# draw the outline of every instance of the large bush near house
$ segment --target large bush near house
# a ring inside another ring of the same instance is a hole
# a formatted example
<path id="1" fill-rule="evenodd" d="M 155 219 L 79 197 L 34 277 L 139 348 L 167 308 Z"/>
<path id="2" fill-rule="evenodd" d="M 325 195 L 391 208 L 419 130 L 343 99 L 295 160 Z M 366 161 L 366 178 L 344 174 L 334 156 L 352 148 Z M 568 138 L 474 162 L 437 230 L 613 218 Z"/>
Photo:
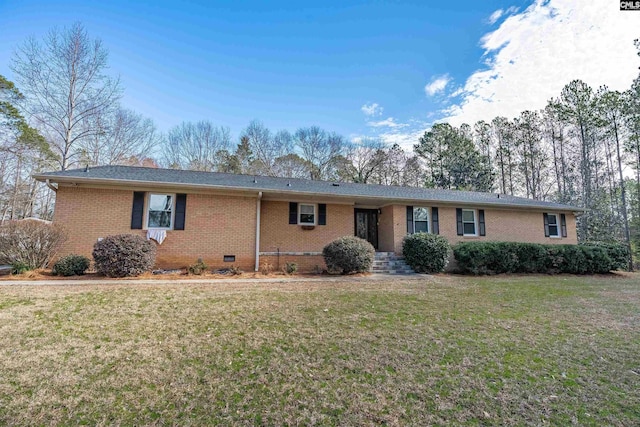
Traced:
<path id="1" fill-rule="evenodd" d="M 52 269 L 52 273 L 56 275 L 67 276 L 80 275 L 84 275 L 86 271 L 90 265 L 90 260 L 86 257 L 79 255 L 72 254 L 59 259 L 54 265 Z"/>
<path id="2" fill-rule="evenodd" d="M 443 271 L 447 264 L 451 251 L 451 247 L 447 240 L 443 236 L 421 232 L 405 236 L 403 240 L 403 255 L 406 263 L 418 272 L 425 273 L 433 273 Z"/>
<path id="3" fill-rule="evenodd" d="M 322 252 L 328 271 L 344 274 L 348 274 L 369 271 L 373 264 L 375 253 L 374 247 L 366 240 L 353 236 L 346 236 L 335 240 L 324 247 Z"/>
<path id="4" fill-rule="evenodd" d="M 599 274 L 606 273 L 619 268 L 619 262 L 612 259 L 606 247 L 586 245 L 548 245 L 528 243 L 508 242 L 463 242 L 456 245 L 453 249 L 459 272 L 473 274 L 530 273 L 538 273 L 555 274 L 559 273 L 576 274 Z"/>
<path id="5" fill-rule="evenodd" d="M 60 226 L 37 220 L 13 221 L 0 227 L 0 264 L 19 265 L 24 269 L 31 269 L 44 268 L 49 264 L 68 237 L 65 232 Z"/>
<path id="6" fill-rule="evenodd" d="M 109 236 L 96 243 L 92 253 L 95 263 L 95 267 L 97 272 L 109 277 L 117 277 L 136 276 L 151 270 L 155 266 L 156 252 L 155 244 L 147 240 L 140 236 L 127 234 Z"/>
<path id="7" fill-rule="evenodd" d="M 629 247 L 625 244 L 614 242 L 588 242 L 581 244 L 586 246 L 599 247 L 603 248 L 607 253 L 611 259 L 614 265 L 613 270 L 619 270 L 626 271 L 629 269 L 630 255 Z"/>

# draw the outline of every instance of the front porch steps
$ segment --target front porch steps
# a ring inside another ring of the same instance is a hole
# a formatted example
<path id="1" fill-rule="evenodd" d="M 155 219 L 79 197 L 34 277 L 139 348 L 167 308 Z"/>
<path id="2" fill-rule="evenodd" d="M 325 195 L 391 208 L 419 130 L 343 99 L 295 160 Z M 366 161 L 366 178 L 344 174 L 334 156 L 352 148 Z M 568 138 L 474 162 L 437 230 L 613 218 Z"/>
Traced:
<path id="1" fill-rule="evenodd" d="M 372 270 L 373 273 L 396 274 L 416 274 L 405 262 L 403 257 L 395 254 L 394 252 L 376 252 Z"/>

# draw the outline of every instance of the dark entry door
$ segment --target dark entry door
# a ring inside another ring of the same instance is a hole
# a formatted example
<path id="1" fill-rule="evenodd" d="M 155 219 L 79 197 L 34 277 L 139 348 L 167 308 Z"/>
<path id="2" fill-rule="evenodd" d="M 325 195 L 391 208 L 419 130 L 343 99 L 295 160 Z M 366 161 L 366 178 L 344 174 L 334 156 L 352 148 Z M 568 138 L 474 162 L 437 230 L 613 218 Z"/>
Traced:
<path id="1" fill-rule="evenodd" d="M 355 235 L 368 241 L 377 249 L 378 247 L 378 209 L 355 209 Z"/>

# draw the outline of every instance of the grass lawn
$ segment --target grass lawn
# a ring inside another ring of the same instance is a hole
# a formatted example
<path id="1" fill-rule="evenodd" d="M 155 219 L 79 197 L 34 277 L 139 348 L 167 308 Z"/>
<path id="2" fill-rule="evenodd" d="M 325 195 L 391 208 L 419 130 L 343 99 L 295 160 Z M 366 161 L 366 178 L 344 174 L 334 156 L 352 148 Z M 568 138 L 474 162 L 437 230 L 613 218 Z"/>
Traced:
<path id="1" fill-rule="evenodd" d="M 387 282 L 210 284 L 53 286 L 0 286 L 0 424 L 179 425 L 459 425 L 637 425 L 640 421 L 640 275 L 602 277 L 546 276 L 471 278 L 444 275 L 420 280 L 395 279 Z"/>

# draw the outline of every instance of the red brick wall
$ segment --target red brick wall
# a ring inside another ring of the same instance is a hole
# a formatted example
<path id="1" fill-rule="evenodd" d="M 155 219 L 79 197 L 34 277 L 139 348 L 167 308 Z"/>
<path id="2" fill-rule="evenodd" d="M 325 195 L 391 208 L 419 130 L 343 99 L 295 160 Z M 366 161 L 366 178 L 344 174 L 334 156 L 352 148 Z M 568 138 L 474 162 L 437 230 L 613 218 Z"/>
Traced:
<path id="1" fill-rule="evenodd" d="M 232 264 L 222 262 L 223 255 L 236 255 L 235 264 L 248 272 L 254 269 L 255 255 L 256 197 L 201 194 L 188 194 L 184 231 L 167 230 L 167 238 L 158 248 L 158 266 L 166 268 L 183 267 L 193 263 L 200 257 L 213 268 L 227 267 Z M 90 256 L 94 244 L 98 238 L 115 234 L 128 233 L 146 236 L 146 230 L 130 230 L 133 191 L 60 186 L 57 195 L 54 221 L 66 227 L 71 237 L 59 255 L 74 253 Z M 303 230 L 301 225 L 289 225 L 289 202 L 262 200 L 260 252 L 281 252 L 280 267 L 287 262 L 297 262 L 301 271 L 312 271 L 317 266 L 324 268 L 324 262 L 318 254 L 326 244 L 339 237 L 354 234 L 354 207 L 347 204 L 327 204 L 327 225 L 318 225 L 312 230 Z M 440 234 L 444 236 L 453 244 L 460 241 L 518 241 L 556 244 L 577 242 L 575 218 L 571 212 L 566 212 L 568 237 L 560 239 L 544 237 L 542 211 L 485 209 L 486 237 L 464 237 L 456 235 L 455 207 L 439 207 Z M 379 219 L 379 250 L 402 252 L 402 238 L 406 235 L 406 205 L 390 205 L 381 208 Z M 264 254 L 260 260 L 276 266 L 278 257 Z M 312 255 L 301 255 L 305 251 Z"/>
<path id="2" fill-rule="evenodd" d="M 261 252 L 275 252 L 279 248 L 281 252 L 321 252 L 324 246 L 337 238 L 354 234 L 354 215 L 353 206 L 347 205 L 327 204 L 327 225 L 316 225 L 313 230 L 305 230 L 298 224 L 289 224 L 289 202 L 263 200 L 261 214 L 261 229 L 260 248 Z"/>
<path id="3" fill-rule="evenodd" d="M 185 222 L 185 230 L 169 230 L 165 241 L 158 246 L 157 265 L 164 268 L 185 267 L 200 258 L 213 268 L 228 267 L 231 263 L 223 263 L 223 255 L 235 255 L 237 260 L 234 264 L 245 270 L 253 271 L 255 256 L 256 198 L 197 194 L 188 194 Z M 133 191 L 125 190 L 114 190 L 74 187 L 60 187 L 57 193 L 54 221 L 65 226 L 71 237 L 60 254 L 76 253 L 90 257 L 94 243 L 101 237 L 117 234 L 136 234 L 146 237 L 146 230 L 130 230 Z"/>
<path id="4" fill-rule="evenodd" d="M 279 257 L 275 255 L 260 255 L 260 270 L 264 268 L 265 262 L 274 271 L 282 271 L 287 262 L 291 262 L 297 264 L 298 272 L 305 273 L 313 273 L 318 272 L 318 268 L 322 272 L 326 267 L 323 256 L 319 255 L 282 255 Z"/>
<path id="5" fill-rule="evenodd" d="M 456 208 L 439 206 L 439 231 L 452 245 L 461 241 L 516 241 L 551 244 L 577 244 L 576 219 L 572 212 L 566 212 L 548 211 L 552 213 L 565 213 L 567 225 L 567 238 L 552 238 L 544 236 L 543 211 L 512 210 L 500 209 L 485 209 L 486 236 L 469 237 L 469 236 L 457 236 L 456 217 Z M 406 234 L 406 205 L 394 205 L 383 207 L 379 222 L 380 251 L 389 251 L 402 252 L 402 241 Z"/>

